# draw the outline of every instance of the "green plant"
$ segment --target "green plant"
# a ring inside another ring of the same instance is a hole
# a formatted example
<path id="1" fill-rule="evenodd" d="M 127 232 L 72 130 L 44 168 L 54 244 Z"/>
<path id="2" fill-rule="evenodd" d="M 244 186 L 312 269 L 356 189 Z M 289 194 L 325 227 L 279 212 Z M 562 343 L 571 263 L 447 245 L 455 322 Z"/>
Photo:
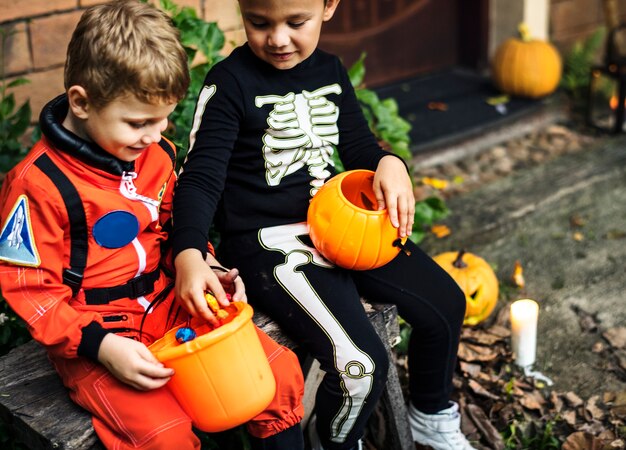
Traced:
<path id="1" fill-rule="evenodd" d="M 522 423 L 514 419 L 502 433 L 506 450 L 526 449 L 529 450 L 557 450 L 561 447 L 561 443 L 554 433 L 555 422 L 549 419 L 545 424 L 541 425 L 534 422 L 526 422 Z"/>
<path id="2" fill-rule="evenodd" d="M 196 104 L 196 96 L 202 86 L 204 78 L 209 69 L 224 57 L 219 53 L 223 49 L 225 42 L 224 34 L 215 22 L 208 22 L 198 17 L 196 11 L 190 7 L 179 7 L 171 0 L 159 0 L 162 9 L 170 15 L 174 24 L 179 29 L 181 41 L 188 56 L 191 80 L 187 95 L 177 106 L 169 118 L 170 126 L 165 135 L 175 143 L 178 149 L 178 167 L 185 158 L 189 142 L 189 135 Z M 199 52 L 201 57 L 197 58 Z"/>
<path id="3" fill-rule="evenodd" d="M 25 135 L 30 124 L 31 116 L 31 110 L 29 101 L 25 101 L 21 106 L 17 107 L 13 92 L 9 93 L 8 90 L 20 85 L 28 83 L 27 79 L 19 78 L 7 83 L 4 74 L 4 50 L 6 42 L 12 32 L 0 27 L 0 43 L 2 51 L 0 53 L 0 173 L 4 174 L 23 158 L 28 149 L 23 143 Z M 13 348 L 30 340 L 30 336 L 23 321 L 12 311 L 4 300 L 0 297 L 0 355 L 4 355 Z"/>
<path id="4" fill-rule="evenodd" d="M 11 349 L 29 341 L 31 337 L 22 319 L 14 313 L 3 299 L 0 299 L 0 356 L 8 353 Z"/>
<path id="5" fill-rule="evenodd" d="M 362 110 L 372 131 L 379 140 L 389 145 L 391 151 L 407 161 L 411 160 L 411 154 L 409 148 L 410 140 L 409 133 L 411 126 L 408 122 L 399 115 L 397 103 L 395 99 L 391 98 L 380 100 L 377 94 L 373 91 L 364 87 L 363 82 L 365 74 L 365 66 L 364 62 L 366 54 L 362 53 L 359 59 L 349 68 L 348 73 L 352 85 L 355 89 L 356 97 L 360 103 Z"/>
<path id="6" fill-rule="evenodd" d="M 0 27 L 0 43 L 1 47 L 0 56 L 0 164 L 0 173 L 5 173 L 24 157 L 28 149 L 22 143 L 22 138 L 25 134 L 30 123 L 31 115 L 31 109 L 29 101 L 25 101 L 21 106 L 17 107 L 14 94 L 7 91 L 10 89 L 30 82 L 24 78 L 18 78 L 8 83 L 4 75 L 4 50 L 6 42 L 12 32 Z"/>
<path id="7" fill-rule="evenodd" d="M 597 52 L 603 42 L 606 31 L 605 27 L 600 27 L 584 41 L 577 41 L 565 56 L 563 74 L 561 79 L 560 86 L 571 96 L 574 101 L 579 102 L 585 98 L 590 82 L 591 72 L 591 68 L 595 61 L 597 56 Z"/>
<path id="8" fill-rule="evenodd" d="M 422 242 L 429 228 L 435 223 L 450 215 L 450 211 L 444 200 L 440 197 L 433 195 L 423 200 L 416 202 L 415 206 L 414 223 L 412 233 L 409 238 L 416 243 Z"/>

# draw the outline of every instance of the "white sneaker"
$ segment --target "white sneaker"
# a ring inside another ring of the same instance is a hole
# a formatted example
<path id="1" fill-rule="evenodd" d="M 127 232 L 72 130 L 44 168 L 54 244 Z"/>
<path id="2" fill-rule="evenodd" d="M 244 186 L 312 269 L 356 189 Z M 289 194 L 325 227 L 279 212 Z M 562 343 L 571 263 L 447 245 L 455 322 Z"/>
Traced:
<path id="1" fill-rule="evenodd" d="M 317 432 L 316 425 L 316 415 L 312 413 L 312 415 L 307 426 L 310 445 L 312 450 L 324 450 Z M 352 450 L 363 450 L 362 439 L 359 439 L 356 446 L 352 447 Z"/>
<path id="2" fill-rule="evenodd" d="M 460 429 L 460 424 L 461 416 L 459 412 L 459 407 L 457 403 L 452 402 L 450 407 L 435 414 L 426 414 L 419 411 L 411 403 L 409 406 L 408 416 L 411 430 L 414 441 L 421 445 L 432 447 L 435 450 L 476 450 L 470 444 Z"/>

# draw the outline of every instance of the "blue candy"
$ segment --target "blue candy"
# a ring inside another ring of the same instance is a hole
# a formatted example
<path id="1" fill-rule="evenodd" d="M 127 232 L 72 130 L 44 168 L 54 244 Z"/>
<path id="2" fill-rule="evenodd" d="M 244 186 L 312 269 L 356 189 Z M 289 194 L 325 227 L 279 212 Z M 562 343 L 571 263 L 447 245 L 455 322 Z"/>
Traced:
<path id="1" fill-rule="evenodd" d="M 181 328 L 177 330 L 175 337 L 177 341 L 177 342 L 181 344 L 192 340 L 196 338 L 196 332 L 191 328 L 185 327 L 181 327 Z"/>

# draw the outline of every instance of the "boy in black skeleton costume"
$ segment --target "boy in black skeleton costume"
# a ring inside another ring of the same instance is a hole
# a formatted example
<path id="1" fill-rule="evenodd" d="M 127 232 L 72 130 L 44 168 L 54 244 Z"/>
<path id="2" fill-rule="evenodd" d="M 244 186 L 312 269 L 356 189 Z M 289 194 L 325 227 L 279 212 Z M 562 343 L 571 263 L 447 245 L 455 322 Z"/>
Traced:
<path id="1" fill-rule="evenodd" d="M 318 449 L 357 449 L 367 420 L 384 388 L 389 363 L 385 349 L 362 309 L 360 298 L 397 304 L 401 316 L 414 327 L 409 346 L 410 382 L 410 422 L 415 441 L 439 450 L 472 448 L 460 431 L 458 405 L 450 401 L 453 374 L 466 299 L 453 280 L 413 243 L 406 243 L 412 254 L 400 253 L 393 261 L 378 269 L 357 272 L 337 268 L 322 258 L 307 238 L 306 214 L 310 199 L 335 172 L 331 156 L 336 148 L 346 169 L 364 168 L 375 171 L 374 188 L 380 208 L 387 208 L 400 237 L 408 236 L 413 225 L 414 201 L 410 176 L 402 159 L 382 150 L 369 130 L 345 70 L 338 58 L 316 48 L 323 22 L 331 18 L 340 0 L 239 0 L 248 41 L 210 71 L 198 99 L 188 155 L 178 183 L 174 201 L 174 244 L 178 297 L 190 310 L 204 301 L 202 295 L 214 275 L 201 264 L 212 220 L 223 237 L 219 251 L 222 262 L 238 267 L 247 282 L 250 303 L 269 314 L 319 361 L 326 374 L 316 394 Z"/>

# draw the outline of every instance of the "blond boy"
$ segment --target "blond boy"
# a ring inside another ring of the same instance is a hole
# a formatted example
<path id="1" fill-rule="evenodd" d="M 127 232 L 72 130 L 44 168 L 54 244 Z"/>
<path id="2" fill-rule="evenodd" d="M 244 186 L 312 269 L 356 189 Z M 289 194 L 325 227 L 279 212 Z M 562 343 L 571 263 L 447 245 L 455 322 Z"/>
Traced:
<path id="1" fill-rule="evenodd" d="M 156 8 L 135 0 L 114 2 L 89 8 L 82 16 L 69 43 L 65 72 L 65 92 L 43 107 L 40 120 L 43 137 L 7 176 L 1 191 L 0 282 L 4 298 L 26 322 L 33 337 L 44 346 L 74 401 L 92 413 L 94 429 L 107 449 L 196 449 L 201 446 L 190 419 L 165 387 L 174 372 L 157 361 L 147 347 L 190 314 L 214 321 L 206 306 L 186 312 L 175 303 L 168 247 L 174 181 L 175 146 L 161 136 L 178 101 L 185 96 L 189 83 L 187 57 L 169 18 Z M 248 424 L 256 448 L 300 448 L 302 439 L 299 424 L 302 414 L 302 376 L 295 355 L 259 333 L 277 379 L 277 395 L 272 405 Z M 225 304 L 225 289 L 237 300 L 246 301 L 245 289 L 236 269 L 214 275 L 209 286 Z M 210 252 L 206 262 L 220 266 Z"/>

